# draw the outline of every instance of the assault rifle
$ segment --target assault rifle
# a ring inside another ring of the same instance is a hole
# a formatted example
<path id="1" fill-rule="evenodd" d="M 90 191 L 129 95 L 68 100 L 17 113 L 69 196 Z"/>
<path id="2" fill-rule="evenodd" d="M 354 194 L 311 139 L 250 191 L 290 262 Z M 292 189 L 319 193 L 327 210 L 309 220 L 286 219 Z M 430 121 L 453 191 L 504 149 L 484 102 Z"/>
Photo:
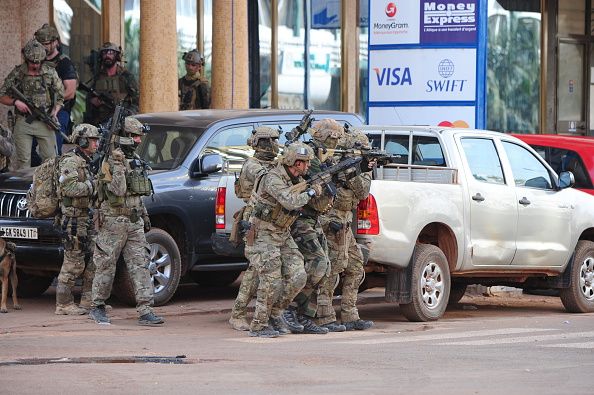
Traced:
<path id="1" fill-rule="evenodd" d="M 374 161 L 381 166 L 391 163 L 397 162 L 402 157 L 399 155 L 393 155 L 383 150 L 361 148 L 341 149 L 336 149 L 318 148 L 316 153 L 318 158 L 323 162 L 330 156 L 351 157 L 360 157 L 368 162 Z"/>
<path id="2" fill-rule="evenodd" d="M 291 187 L 292 191 L 302 192 L 314 185 L 321 185 L 329 195 L 336 196 L 336 189 L 335 185 L 338 181 L 338 177 L 342 174 L 347 180 L 360 174 L 360 164 L 364 158 L 360 157 L 349 157 L 342 160 L 336 164 L 327 168 L 324 170 L 314 174 L 304 181 L 300 183 L 296 184 Z"/>
<path id="3" fill-rule="evenodd" d="M 93 173 L 96 175 L 107 157 L 108 158 L 112 151 L 115 144 L 115 138 L 118 134 L 118 132 L 122 127 L 122 121 L 125 111 L 123 107 L 116 104 L 114 113 L 110 121 L 106 125 L 104 124 L 99 126 L 101 133 L 101 137 L 98 148 L 93 157 L 90 168 Z"/>
<path id="4" fill-rule="evenodd" d="M 301 136 L 304 135 L 311 126 L 311 125 L 314 120 L 313 116 L 312 118 L 313 108 L 305 111 L 304 115 L 299 125 L 294 128 L 289 132 L 285 133 L 286 140 L 285 145 L 287 146 L 294 142 L 298 141 Z"/>
<path id="5" fill-rule="evenodd" d="M 64 133 L 61 130 L 60 124 L 49 115 L 43 110 L 33 104 L 30 100 L 25 97 L 23 93 L 14 86 L 10 86 L 9 90 L 14 97 L 22 102 L 26 104 L 30 111 L 30 113 L 26 115 L 25 121 L 30 125 L 34 120 L 38 120 L 44 123 L 53 130 L 57 133 L 61 134 L 65 141 L 69 141 L 69 137 Z"/>
<path id="6" fill-rule="evenodd" d="M 95 97 L 96 97 L 102 101 L 103 105 L 111 111 L 114 111 L 116 104 L 111 96 L 101 92 L 98 92 L 93 88 L 86 84 L 81 82 L 77 89 L 82 91 Z"/>

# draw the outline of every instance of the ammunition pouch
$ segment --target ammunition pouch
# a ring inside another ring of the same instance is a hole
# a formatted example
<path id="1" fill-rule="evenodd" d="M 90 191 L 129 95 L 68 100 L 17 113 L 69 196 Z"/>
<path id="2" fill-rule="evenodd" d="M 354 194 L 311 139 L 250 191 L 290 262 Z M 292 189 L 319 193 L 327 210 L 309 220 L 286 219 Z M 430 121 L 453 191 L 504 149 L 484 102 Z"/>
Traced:
<path id="1" fill-rule="evenodd" d="M 259 202 L 255 204 L 253 216 L 263 221 L 268 222 L 283 229 L 289 228 L 299 216 L 299 212 L 287 210 L 278 202 L 272 207 L 263 203 Z"/>
<path id="2" fill-rule="evenodd" d="M 147 196 L 151 195 L 153 190 L 152 183 L 148 177 L 144 174 L 140 172 L 135 171 L 131 171 L 126 174 L 126 182 L 127 188 L 130 194 L 136 195 Z"/>
<path id="3" fill-rule="evenodd" d="M 238 246 L 241 240 L 242 235 L 242 231 L 240 225 L 241 221 L 242 223 L 243 216 L 247 206 L 244 206 L 233 215 L 234 220 L 232 226 L 231 233 L 229 238 L 229 242 L 233 244 L 234 246 Z"/>
<path id="4" fill-rule="evenodd" d="M 85 209 L 89 207 L 90 199 L 87 197 L 68 197 L 64 196 L 63 198 L 62 196 L 62 202 L 65 207 L 72 207 L 80 209 Z"/>

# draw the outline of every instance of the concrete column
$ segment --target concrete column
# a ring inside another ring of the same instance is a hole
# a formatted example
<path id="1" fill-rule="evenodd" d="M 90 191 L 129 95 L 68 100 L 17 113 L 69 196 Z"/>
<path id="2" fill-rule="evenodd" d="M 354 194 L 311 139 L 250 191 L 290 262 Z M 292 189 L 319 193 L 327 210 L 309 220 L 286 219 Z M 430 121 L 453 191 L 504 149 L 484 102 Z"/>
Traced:
<path id="1" fill-rule="evenodd" d="M 21 31 L 21 48 L 29 40 L 32 38 L 36 30 L 40 28 L 45 23 L 50 23 L 50 1 L 46 0 L 45 1 L 31 0 L 20 0 L 20 7 Z M 1 4 L 5 4 L 3 0 Z M 13 14 L 12 18 L 14 18 Z"/>
<path id="2" fill-rule="evenodd" d="M 102 0 L 102 42 L 112 42 L 124 47 L 123 18 L 123 0 Z"/>
<path id="3" fill-rule="evenodd" d="M 354 0 L 342 0 L 341 3 L 341 105 L 341 111 L 353 112 L 357 112 L 359 100 L 358 101 L 359 78 L 359 43 L 358 36 L 359 32 L 358 23 L 358 1 Z"/>
<path id="4" fill-rule="evenodd" d="M 178 111 L 177 71 L 177 44 L 176 21 L 176 0 L 142 0 L 140 4 L 140 112 Z"/>
<path id="5" fill-rule="evenodd" d="M 213 25 L 212 60 L 212 108 L 227 109 L 233 108 L 244 109 L 249 108 L 249 91 L 248 80 L 249 76 L 248 55 L 247 0 L 218 0 L 213 2 Z"/>

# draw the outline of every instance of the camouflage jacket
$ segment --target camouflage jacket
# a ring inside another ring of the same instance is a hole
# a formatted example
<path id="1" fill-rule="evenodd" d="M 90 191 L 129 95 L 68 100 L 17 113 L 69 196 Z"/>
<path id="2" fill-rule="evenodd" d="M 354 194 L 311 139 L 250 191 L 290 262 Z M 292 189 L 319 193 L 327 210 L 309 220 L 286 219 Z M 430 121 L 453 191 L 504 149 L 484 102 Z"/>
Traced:
<path id="1" fill-rule="evenodd" d="M 0 96 L 14 96 L 9 92 L 9 88 L 14 86 L 22 92 L 24 96 L 32 102 L 37 107 L 49 113 L 56 105 L 63 106 L 64 100 L 64 91 L 63 84 L 54 68 L 43 63 L 41 67 L 40 75 L 36 76 L 28 75 L 27 63 L 24 63 L 15 67 L 6 78 L 0 90 Z M 24 115 L 20 114 L 17 110 L 17 114 Z"/>
<path id="2" fill-rule="evenodd" d="M 243 214 L 242 219 L 248 221 L 252 211 L 255 201 L 252 197 L 252 193 L 255 186 L 259 179 L 276 166 L 277 162 L 275 161 L 267 161 L 259 159 L 256 157 L 249 157 L 243 165 L 238 181 L 238 187 L 236 191 L 236 195 L 244 200 L 246 204 Z"/>
<path id="3" fill-rule="evenodd" d="M 371 172 L 365 172 L 349 180 L 343 185 L 337 188 L 337 194 L 332 209 L 324 215 L 328 220 L 341 222 L 342 223 L 348 223 L 352 222 L 353 213 L 352 212 L 357 206 L 360 200 L 366 199 L 368 197 L 371 184 Z"/>
<path id="4" fill-rule="evenodd" d="M 0 172 L 7 171 L 10 163 L 10 158 L 14 151 L 14 145 L 12 141 L 10 132 L 1 125 L 0 126 L 1 131 L 0 138 Z"/>
<path id="5" fill-rule="evenodd" d="M 93 77 L 92 86 L 96 92 L 104 94 L 112 98 L 115 104 L 121 103 L 124 107 L 134 113 L 138 113 L 139 99 L 139 86 L 134 76 L 124 68 L 118 65 L 115 76 L 108 76 L 105 71 L 101 71 Z M 112 116 L 113 111 L 106 106 L 95 107 L 87 102 L 87 112 L 84 118 L 90 123 L 97 126 Z"/>
<path id="6" fill-rule="evenodd" d="M 200 77 L 196 79 L 190 79 L 185 76 L 178 80 L 178 86 L 179 108 L 181 110 L 206 109 L 210 108 L 211 98 L 210 91 L 210 87 L 206 78 Z"/>
<path id="7" fill-rule="evenodd" d="M 61 212 L 66 216 L 88 216 L 88 208 L 92 208 L 92 197 L 95 188 L 89 166 L 89 159 L 84 157 L 87 156 L 77 148 L 66 153 L 60 158 L 58 167 L 59 175 L 58 181 Z"/>
<path id="8" fill-rule="evenodd" d="M 304 207 L 303 214 L 305 217 L 316 218 L 321 214 L 326 212 L 333 206 L 334 197 L 325 193 L 320 196 L 317 196 L 309 201 L 307 205 Z M 321 171 L 325 168 L 334 165 L 338 161 L 333 158 L 328 158 L 323 164 L 316 156 L 311 161 L 307 176 L 313 175 Z"/>

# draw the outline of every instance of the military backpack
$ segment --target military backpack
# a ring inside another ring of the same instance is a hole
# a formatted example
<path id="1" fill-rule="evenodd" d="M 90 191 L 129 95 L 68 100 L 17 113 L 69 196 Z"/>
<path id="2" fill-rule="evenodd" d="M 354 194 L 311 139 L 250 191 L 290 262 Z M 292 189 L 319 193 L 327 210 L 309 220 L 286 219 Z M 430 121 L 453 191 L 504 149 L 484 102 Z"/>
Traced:
<path id="1" fill-rule="evenodd" d="M 53 217 L 58 214 L 59 210 L 58 181 L 58 171 L 59 157 L 47 158 L 40 166 L 34 169 L 33 177 L 33 181 L 30 188 L 27 193 L 27 198 L 28 206 L 31 216 L 37 218 L 48 218 Z"/>

